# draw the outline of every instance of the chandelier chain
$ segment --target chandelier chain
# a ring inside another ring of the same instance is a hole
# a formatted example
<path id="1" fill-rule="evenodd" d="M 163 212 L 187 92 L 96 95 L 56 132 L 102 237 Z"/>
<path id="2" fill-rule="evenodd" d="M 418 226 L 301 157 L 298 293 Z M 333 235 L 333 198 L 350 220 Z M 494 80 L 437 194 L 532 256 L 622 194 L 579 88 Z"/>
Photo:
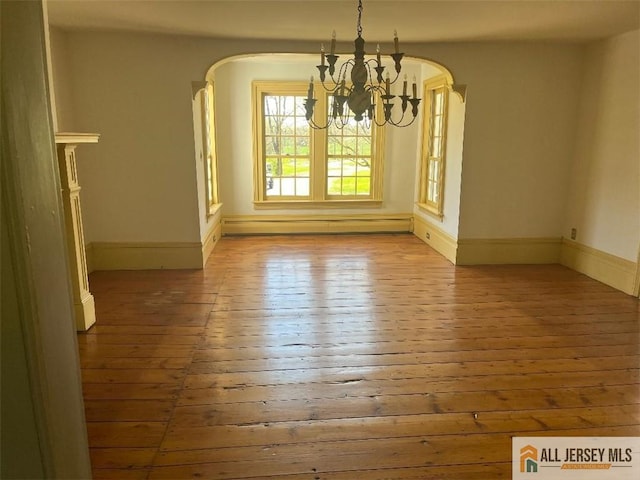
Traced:
<path id="1" fill-rule="evenodd" d="M 359 0 L 358 9 L 357 29 L 357 33 L 358 37 L 361 37 L 362 33 L 362 28 L 361 21 L 363 8 L 362 4 L 362 0 Z"/>

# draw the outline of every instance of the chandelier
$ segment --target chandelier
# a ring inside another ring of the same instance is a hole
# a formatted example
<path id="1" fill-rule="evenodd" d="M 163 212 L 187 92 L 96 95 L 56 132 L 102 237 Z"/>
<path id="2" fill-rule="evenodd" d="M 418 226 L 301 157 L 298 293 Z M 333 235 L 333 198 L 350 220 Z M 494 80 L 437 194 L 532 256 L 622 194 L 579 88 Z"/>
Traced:
<path id="1" fill-rule="evenodd" d="M 395 52 L 390 55 L 394 62 L 394 76 L 392 80 L 389 71 L 385 72 L 386 67 L 382 65 L 379 44 L 376 50 L 376 58 L 365 59 L 365 42 L 362 36 L 361 18 L 363 9 L 362 0 L 358 0 L 357 37 L 354 42 L 355 48 L 354 56 L 339 67 L 336 76 L 336 64 L 339 57 L 335 54 L 336 34 L 333 32 L 329 54 L 325 54 L 324 45 L 321 46 L 321 61 L 317 66 L 322 87 L 330 94 L 331 102 L 326 125 L 318 125 L 313 118 L 314 107 L 317 101 L 314 97 L 314 76 L 310 80 L 307 97 L 304 101 L 306 119 L 313 128 L 322 129 L 332 126 L 343 128 L 352 118 L 357 122 L 363 121 L 381 126 L 388 124 L 398 127 L 406 127 L 413 123 L 417 116 L 420 100 L 417 96 L 417 88 L 415 75 L 413 79 L 412 96 L 407 95 L 407 77 L 405 73 L 403 80 L 402 95 L 395 96 L 391 92 L 391 86 L 397 82 L 401 73 L 401 61 L 405 53 L 400 53 L 397 32 L 394 32 L 394 44 Z M 376 102 L 381 102 L 382 110 L 378 109 Z M 408 104 L 411 104 L 411 113 L 407 114 Z M 400 105 L 400 114 L 394 107 Z M 327 70 L 331 79 L 327 81 Z M 400 102 L 394 102 L 397 97 Z"/>

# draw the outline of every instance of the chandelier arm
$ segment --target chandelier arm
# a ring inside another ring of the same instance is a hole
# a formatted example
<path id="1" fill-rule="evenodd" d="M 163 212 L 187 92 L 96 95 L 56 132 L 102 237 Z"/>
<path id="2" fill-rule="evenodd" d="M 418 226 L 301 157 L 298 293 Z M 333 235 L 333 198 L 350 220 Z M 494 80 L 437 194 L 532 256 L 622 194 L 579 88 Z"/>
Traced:
<path id="1" fill-rule="evenodd" d="M 376 72 L 375 77 L 374 76 L 373 71 L 377 67 L 372 67 L 371 65 L 374 64 L 377 66 L 377 61 L 374 59 L 369 59 L 364 62 L 364 65 L 366 69 L 368 77 L 371 86 L 374 86 L 374 78 L 378 79 L 376 80 L 379 80 L 377 82 L 379 86 L 382 82 L 380 80 L 380 76 L 378 75 L 376 70 Z"/>
<path id="2" fill-rule="evenodd" d="M 405 116 L 404 113 L 400 120 L 391 122 L 388 123 L 390 123 L 394 126 L 402 128 L 407 127 L 414 123 L 417 119 L 417 115 L 411 117 L 411 120 L 404 124 L 402 124 L 402 120 L 403 120 Z"/>
<path id="3" fill-rule="evenodd" d="M 332 119 L 330 118 L 327 123 L 327 124 L 323 126 L 318 124 L 312 119 L 308 120 L 308 125 L 309 123 L 310 127 L 316 130 L 322 130 L 326 129 L 330 127 L 332 123 Z"/>
<path id="4" fill-rule="evenodd" d="M 343 63 L 340 68 L 338 73 L 338 77 L 337 81 L 332 78 L 332 79 L 336 85 L 339 85 L 344 80 L 346 85 L 347 75 L 351 69 L 352 69 L 355 64 L 355 61 L 353 59 L 349 59 L 349 60 Z"/>
<path id="5" fill-rule="evenodd" d="M 389 84 L 395 84 L 399 79 L 401 71 L 395 70 L 391 70 L 395 72 L 395 76 L 391 81 L 391 78 Z M 388 73 L 388 70 L 387 71 Z"/>
<path id="6" fill-rule="evenodd" d="M 342 106 L 341 111 L 339 116 L 341 125 L 341 129 L 349 123 L 350 117 L 350 110 L 348 107 L 346 108 L 343 107 L 346 105 L 346 101 Z"/>
<path id="7" fill-rule="evenodd" d="M 327 86 L 327 80 L 322 80 L 321 78 L 321 83 L 325 90 L 329 92 L 333 92 L 339 87 L 342 80 L 340 79 L 346 79 L 347 68 L 351 67 L 355 64 L 352 58 L 342 64 L 338 72 L 337 78 L 335 77 L 335 73 L 329 75 L 331 82 L 335 85 L 331 86 Z"/>

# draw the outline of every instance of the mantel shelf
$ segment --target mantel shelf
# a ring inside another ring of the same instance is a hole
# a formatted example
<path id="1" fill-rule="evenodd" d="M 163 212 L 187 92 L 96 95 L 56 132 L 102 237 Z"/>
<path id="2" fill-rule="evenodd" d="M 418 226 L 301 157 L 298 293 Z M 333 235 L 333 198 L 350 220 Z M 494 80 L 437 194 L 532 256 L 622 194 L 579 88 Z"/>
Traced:
<path id="1" fill-rule="evenodd" d="M 97 143 L 100 137 L 100 134 L 94 133 L 86 133 L 64 132 L 60 132 L 55 134 L 55 144 L 70 144 L 93 143 Z"/>

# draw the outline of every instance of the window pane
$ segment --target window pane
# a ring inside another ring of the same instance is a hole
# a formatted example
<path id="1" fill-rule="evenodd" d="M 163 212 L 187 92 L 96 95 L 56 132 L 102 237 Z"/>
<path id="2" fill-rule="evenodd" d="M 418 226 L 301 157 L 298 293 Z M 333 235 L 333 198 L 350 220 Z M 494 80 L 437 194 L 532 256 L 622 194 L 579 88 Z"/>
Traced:
<path id="1" fill-rule="evenodd" d="M 341 193 L 341 177 L 329 177 L 328 180 L 327 191 L 329 195 L 340 195 Z"/>
<path id="2" fill-rule="evenodd" d="M 370 176 L 371 174 L 371 168 L 370 163 L 368 159 L 361 159 L 358 161 L 357 168 L 357 173 L 358 177 Z"/>
<path id="3" fill-rule="evenodd" d="M 431 151 L 430 156 L 435 157 L 440 157 L 441 155 L 441 137 L 436 136 L 432 139 L 431 146 Z"/>
<path id="4" fill-rule="evenodd" d="M 434 196 L 435 186 L 434 182 L 430 181 L 428 183 L 428 187 L 427 200 L 433 202 L 434 200 Z"/>
<path id="5" fill-rule="evenodd" d="M 281 129 L 282 136 L 283 135 L 295 135 L 295 123 L 294 118 L 290 117 L 282 117 L 281 124 L 282 124 Z"/>
<path id="6" fill-rule="evenodd" d="M 348 176 L 355 175 L 356 173 L 356 163 L 355 159 L 347 159 L 343 160 L 343 169 L 342 173 L 344 176 Z"/>
<path id="7" fill-rule="evenodd" d="M 288 196 L 294 196 L 295 194 L 295 179 L 293 178 L 283 178 L 281 181 L 281 195 Z"/>
<path id="8" fill-rule="evenodd" d="M 357 155 L 362 156 L 366 156 L 370 157 L 372 153 L 371 144 L 371 137 L 359 137 L 358 140 Z"/>
<path id="9" fill-rule="evenodd" d="M 350 121 L 349 121 L 343 128 L 341 133 L 345 136 L 354 136 L 358 135 L 358 122 Z"/>
<path id="10" fill-rule="evenodd" d="M 331 137 L 332 136 L 340 135 L 341 130 L 335 125 L 335 123 L 330 126 L 329 126 L 327 130 L 327 134 Z"/>
<path id="11" fill-rule="evenodd" d="M 357 130 L 357 135 L 361 137 L 370 137 L 371 135 L 371 125 L 368 125 L 364 122 L 358 122 L 357 124 L 356 122 Z"/>
<path id="12" fill-rule="evenodd" d="M 357 149 L 357 137 L 353 136 L 348 136 L 344 135 L 341 140 L 342 146 L 342 154 L 351 156 L 356 155 Z"/>
<path id="13" fill-rule="evenodd" d="M 297 178 L 296 181 L 296 195 L 299 196 L 308 196 L 310 191 L 309 188 L 309 178 Z"/>
<path id="14" fill-rule="evenodd" d="M 341 155 L 342 153 L 342 145 L 339 137 L 331 136 L 328 139 L 328 154 L 331 155 Z"/>
<path id="15" fill-rule="evenodd" d="M 279 137 L 270 136 L 265 138 L 266 155 L 279 155 L 281 152 L 280 141 Z"/>
<path id="16" fill-rule="evenodd" d="M 267 186 L 266 195 L 269 196 L 279 196 L 280 194 L 280 179 L 278 178 L 272 178 L 272 182 L 267 181 Z M 271 188 L 268 187 L 271 186 Z"/>
<path id="17" fill-rule="evenodd" d="M 430 174 L 430 178 L 435 181 L 437 181 L 439 177 L 439 168 L 440 162 L 438 161 L 433 161 L 431 170 Z"/>
<path id="18" fill-rule="evenodd" d="M 342 195 L 355 195 L 356 191 L 355 189 L 356 185 L 356 177 L 343 177 L 342 180 Z"/>
<path id="19" fill-rule="evenodd" d="M 271 157 L 267 158 L 265 163 L 266 165 L 266 171 L 268 175 L 272 175 L 277 173 L 276 172 L 277 158 L 276 158 Z"/>
<path id="20" fill-rule="evenodd" d="M 296 130 L 295 134 L 299 137 L 309 137 L 310 128 L 304 117 L 302 119 L 298 117 L 297 119 L 296 126 Z"/>
<path id="21" fill-rule="evenodd" d="M 442 121 L 443 119 L 441 115 L 437 115 L 434 119 L 434 125 L 433 130 L 435 134 L 436 135 L 441 136 L 442 134 Z"/>
<path id="22" fill-rule="evenodd" d="M 286 155 L 294 155 L 295 153 L 295 138 L 293 137 L 282 137 L 281 140 L 281 154 Z"/>
<path id="23" fill-rule="evenodd" d="M 307 137 L 300 137 L 295 139 L 296 145 L 296 149 L 295 154 L 298 156 L 308 156 L 310 153 L 309 142 Z"/>
<path id="24" fill-rule="evenodd" d="M 370 193 L 370 178 L 368 177 L 358 177 L 357 180 L 357 192 L 355 192 L 359 195 L 369 195 Z"/>
<path id="25" fill-rule="evenodd" d="M 443 95 L 441 91 L 437 91 L 439 92 L 434 92 L 434 104 L 433 111 L 434 109 L 434 114 L 438 114 L 442 112 L 443 108 Z"/>
<path id="26" fill-rule="evenodd" d="M 341 176 L 342 172 L 342 164 L 341 160 L 337 159 L 331 159 L 328 163 L 328 176 L 335 177 L 337 177 Z"/>
<path id="27" fill-rule="evenodd" d="M 279 99 L 281 99 L 281 107 L 282 109 L 280 113 L 281 115 L 292 116 L 294 115 L 296 105 L 294 96 L 280 96 Z"/>
<path id="28" fill-rule="evenodd" d="M 296 173 L 295 168 L 295 159 L 291 158 L 284 158 L 286 159 L 282 159 L 282 171 L 281 175 L 284 177 L 291 177 L 295 176 Z"/>
<path id="29" fill-rule="evenodd" d="M 310 163 L 309 159 L 302 159 L 298 158 L 296 161 L 296 175 L 299 177 L 309 177 L 310 175 Z"/>

